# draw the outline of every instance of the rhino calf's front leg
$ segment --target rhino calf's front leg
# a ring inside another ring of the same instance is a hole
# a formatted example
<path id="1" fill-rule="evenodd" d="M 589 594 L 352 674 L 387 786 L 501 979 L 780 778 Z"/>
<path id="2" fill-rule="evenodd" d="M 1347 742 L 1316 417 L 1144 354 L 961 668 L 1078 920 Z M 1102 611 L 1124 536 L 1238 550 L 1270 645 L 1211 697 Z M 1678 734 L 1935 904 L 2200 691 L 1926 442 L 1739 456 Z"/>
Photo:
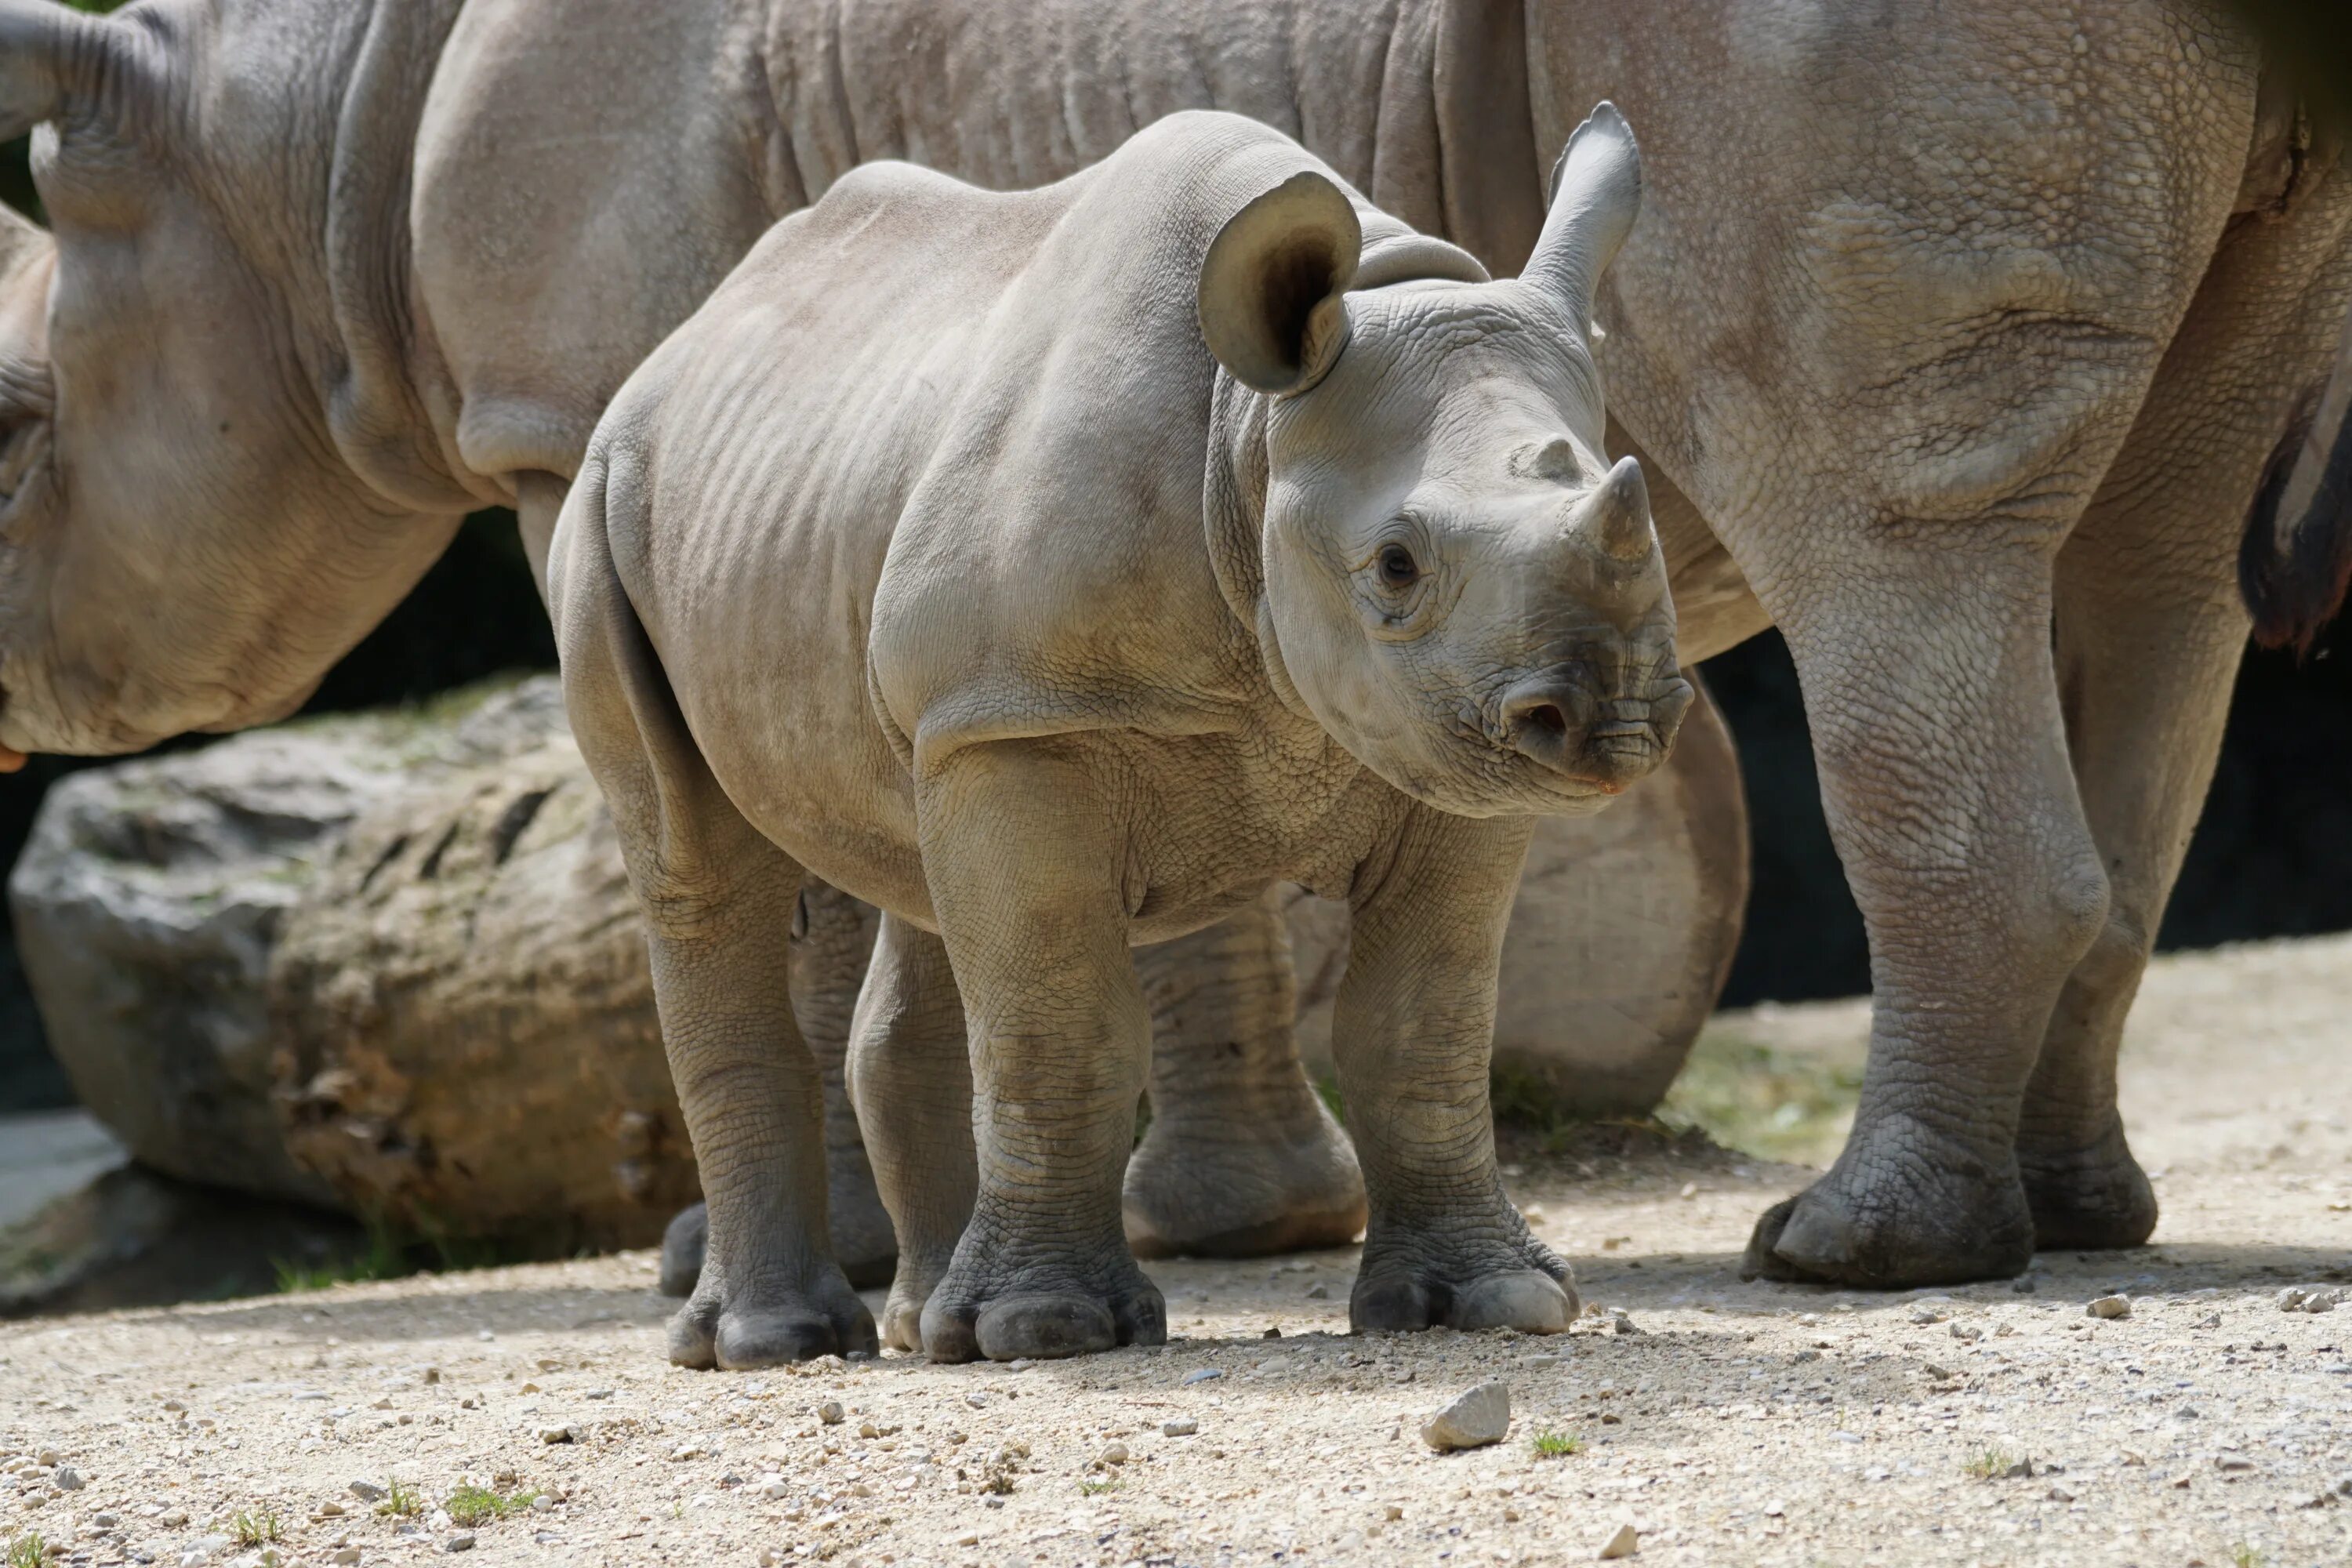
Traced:
<path id="1" fill-rule="evenodd" d="M 1370 1222 L 1349 1318 L 1355 1331 L 1510 1328 L 1535 1333 L 1568 1329 L 1580 1310 L 1569 1266 L 1531 1234 L 1504 1192 L 1495 1157 L 1488 1071 L 1502 939 L 1533 824 L 1528 817 L 1470 819 L 1412 805 L 1381 862 L 1358 872 L 1349 963 L 1335 1004 L 1333 1050 L 1370 1194 Z"/>
<path id="2" fill-rule="evenodd" d="M 1087 768 L 1017 741 L 974 745 L 954 752 L 918 785 L 918 815 L 927 880 L 964 1007 L 970 1040 L 979 1184 L 971 1220 L 919 1318 L 922 1346 L 934 1361 L 1058 1357 L 1166 1340 L 1164 1301 L 1131 1256 L 1121 1225 L 1121 1187 L 1150 1047 L 1150 1020 L 1131 960 L 1121 876 L 1128 862 L 1126 837 Z"/>

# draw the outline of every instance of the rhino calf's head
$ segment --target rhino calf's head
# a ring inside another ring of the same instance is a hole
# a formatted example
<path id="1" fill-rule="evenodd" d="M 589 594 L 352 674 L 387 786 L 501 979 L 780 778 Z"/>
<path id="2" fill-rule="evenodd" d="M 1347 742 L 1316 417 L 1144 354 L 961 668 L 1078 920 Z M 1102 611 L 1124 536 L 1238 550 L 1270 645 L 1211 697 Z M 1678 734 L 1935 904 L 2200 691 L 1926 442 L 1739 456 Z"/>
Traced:
<path id="1" fill-rule="evenodd" d="M 1211 352 L 1235 380 L 1267 396 L 1259 637 L 1276 681 L 1362 763 L 1420 800 L 1463 816 L 1594 811 L 1663 762 L 1694 695 L 1676 669 L 1674 614 L 1639 464 L 1603 457 L 1604 405 L 1590 342 L 1594 285 L 1633 224 L 1640 199 L 1639 152 L 1622 119 L 1606 103 L 1576 132 L 1559 163 L 1548 222 L 1521 279 L 1507 282 L 1381 281 L 1360 272 L 1361 227 L 1349 196 L 1321 174 L 1302 172 L 1253 201 L 1222 228 L 1202 267 L 1199 311 Z"/>

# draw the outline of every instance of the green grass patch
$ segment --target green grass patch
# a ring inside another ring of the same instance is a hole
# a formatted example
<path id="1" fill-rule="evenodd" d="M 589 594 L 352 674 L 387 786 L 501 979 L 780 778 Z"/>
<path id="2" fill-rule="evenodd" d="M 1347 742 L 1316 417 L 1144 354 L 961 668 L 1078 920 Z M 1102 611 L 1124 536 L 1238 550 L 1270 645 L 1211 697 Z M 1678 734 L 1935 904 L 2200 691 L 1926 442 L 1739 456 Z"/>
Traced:
<path id="1" fill-rule="evenodd" d="M 1720 1145 L 1763 1158 L 1822 1164 L 1835 1156 L 1850 1124 L 1863 1079 L 1860 1058 L 1849 1062 L 1821 1054 L 1780 1050 L 1712 1029 L 1703 1033 L 1659 1110 L 1668 1124 L 1698 1129 Z"/>
<path id="2" fill-rule="evenodd" d="M 27 1532 L 16 1537 L 9 1546 L 5 1561 L 6 1568 L 46 1568 L 50 1550 L 44 1538 L 37 1532 Z"/>
<path id="3" fill-rule="evenodd" d="M 1999 1448 L 1986 1448 L 1967 1460 L 1963 1467 L 1964 1472 L 1971 1478 L 1981 1480 L 1994 1479 L 2003 1476 L 2019 1462 L 2017 1457 Z"/>
<path id="4" fill-rule="evenodd" d="M 366 1243 L 361 1251 L 314 1262 L 272 1258 L 278 1289 L 286 1294 L 315 1291 L 343 1284 L 405 1279 L 423 1271 L 457 1272 L 539 1260 L 546 1255 L 500 1241 L 456 1236 L 429 1215 L 422 1215 L 404 1226 L 378 1216 L 366 1218 Z"/>
<path id="5" fill-rule="evenodd" d="M 397 1518 L 414 1518 L 424 1512 L 424 1498 L 417 1489 L 397 1479 L 387 1479 L 387 1496 L 376 1504 L 375 1512 L 381 1516 Z"/>
<path id="6" fill-rule="evenodd" d="M 496 1521 L 527 1510 L 540 1494 L 536 1490 L 502 1493 L 478 1486 L 467 1485 L 458 1488 L 445 1502 L 444 1508 L 457 1525 L 470 1527 Z"/>
<path id="7" fill-rule="evenodd" d="M 1119 1490 L 1122 1485 L 1122 1479 L 1115 1475 L 1097 1478 L 1081 1478 L 1078 1482 L 1078 1489 L 1081 1494 L 1087 1496 L 1101 1496 Z"/>
<path id="8" fill-rule="evenodd" d="M 1582 1451 L 1584 1445 L 1580 1436 L 1561 1432 L 1549 1427 L 1537 1429 L 1531 1439 L 1533 1450 L 1539 1459 L 1561 1458 L 1573 1456 Z"/>
<path id="9" fill-rule="evenodd" d="M 2249 1543 L 2242 1542 L 2231 1544 L 2229 1550 L 2230 1560 L 2235 1568 L 2263 1568 L 2263 1557 L 2260 1551 Z"/>
<path id="10" fill-rule="evenodd" d="M 229 1521 L 229 1532 L 238 1545 L 248 1549 L 276 1542 L 281 1539 L 281 1521 L 273 1510 L 264 1509 L 258 1512 L 241 1509 Z"/>

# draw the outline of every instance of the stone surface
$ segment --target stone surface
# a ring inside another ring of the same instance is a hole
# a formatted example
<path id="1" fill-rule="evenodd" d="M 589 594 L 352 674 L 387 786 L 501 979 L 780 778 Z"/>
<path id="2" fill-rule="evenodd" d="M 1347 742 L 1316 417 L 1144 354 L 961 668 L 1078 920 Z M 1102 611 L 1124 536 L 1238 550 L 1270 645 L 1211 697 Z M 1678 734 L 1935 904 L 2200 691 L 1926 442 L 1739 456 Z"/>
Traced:
<path id="1" fill-rule="evenodd" d="M 646 955 L 608 815 L 565 729 L 558 684 L 541 677 L 492 700 L 455 727 L 467 756 L 430 783 L 373 805 L 341 831 L 283 928 L 269 974 L 274 1092 L 287 1144 L 298 1164 L 320 1175 L 346 1205 L 410 1229 L 513 1238 L 541 1253 L 650 1243 L 699 1191 L 655 1022 Z"/>
<path id="2" fill-rule="evenodd" d="M 1639 1537 L 1635 1527 L 1630 1523 L 1620 1523 L 1601 1546 L 1597 1555 L 1600 1560 L 1615 1560 L 1635 1555 L 1639 1549 Z"/>
<path id="3" fill-rule="evenodd" d="M 2126 1318 L 2131 1315 L 2132 1308 L 2128 1298 L 2119 1295 L 2106 1295 L 2093 1300 L 2086 1305 L 2085 1315 L 2095 1318 L 2111 1320 Z"/>
<path id="4" fill-rule="evenodd" d="M 1510 1394 L 1507 1383 L 1492 1381 L 1473 1386 L 1441 1408 L 1421 1427 L 1421 1437 L 1429 1447 L 1442 1452 L 1484 1447 L 1498 1443 L 1507 1435 L 1511 1418 Z"/>

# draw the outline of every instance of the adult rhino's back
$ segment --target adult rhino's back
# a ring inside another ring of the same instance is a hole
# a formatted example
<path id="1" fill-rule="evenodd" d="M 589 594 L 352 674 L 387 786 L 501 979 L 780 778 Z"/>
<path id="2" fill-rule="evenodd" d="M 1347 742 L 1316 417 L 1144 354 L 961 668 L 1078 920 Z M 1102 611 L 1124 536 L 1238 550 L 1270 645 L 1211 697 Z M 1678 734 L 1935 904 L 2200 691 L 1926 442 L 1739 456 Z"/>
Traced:
<path id="1" fill-rule="evenodd" d="M 607 401 L 642 358 L 696 308 L 772 221 L 813 201 L 860 162 L 905 158 L 993 189 L 1028 188 L 1060 179 L 1107 155 L 1146 125 L 1182 109 L 1228 109 L 1294 135 L 1386 211 L 1506 267 L 1526 252 L 1540 205 L 1517 7 L 1494 0 L 878 0 L 849 11 L 808 0 L 683 0 L 652 8 L 626 0 L 472 0 L 460 18 L 436 76 L 419 139 L 415 208 L 418 284 L 445 364 L 457 448 L 470 469 L 492 477 L 540 470 L 570 477 Z"/>

